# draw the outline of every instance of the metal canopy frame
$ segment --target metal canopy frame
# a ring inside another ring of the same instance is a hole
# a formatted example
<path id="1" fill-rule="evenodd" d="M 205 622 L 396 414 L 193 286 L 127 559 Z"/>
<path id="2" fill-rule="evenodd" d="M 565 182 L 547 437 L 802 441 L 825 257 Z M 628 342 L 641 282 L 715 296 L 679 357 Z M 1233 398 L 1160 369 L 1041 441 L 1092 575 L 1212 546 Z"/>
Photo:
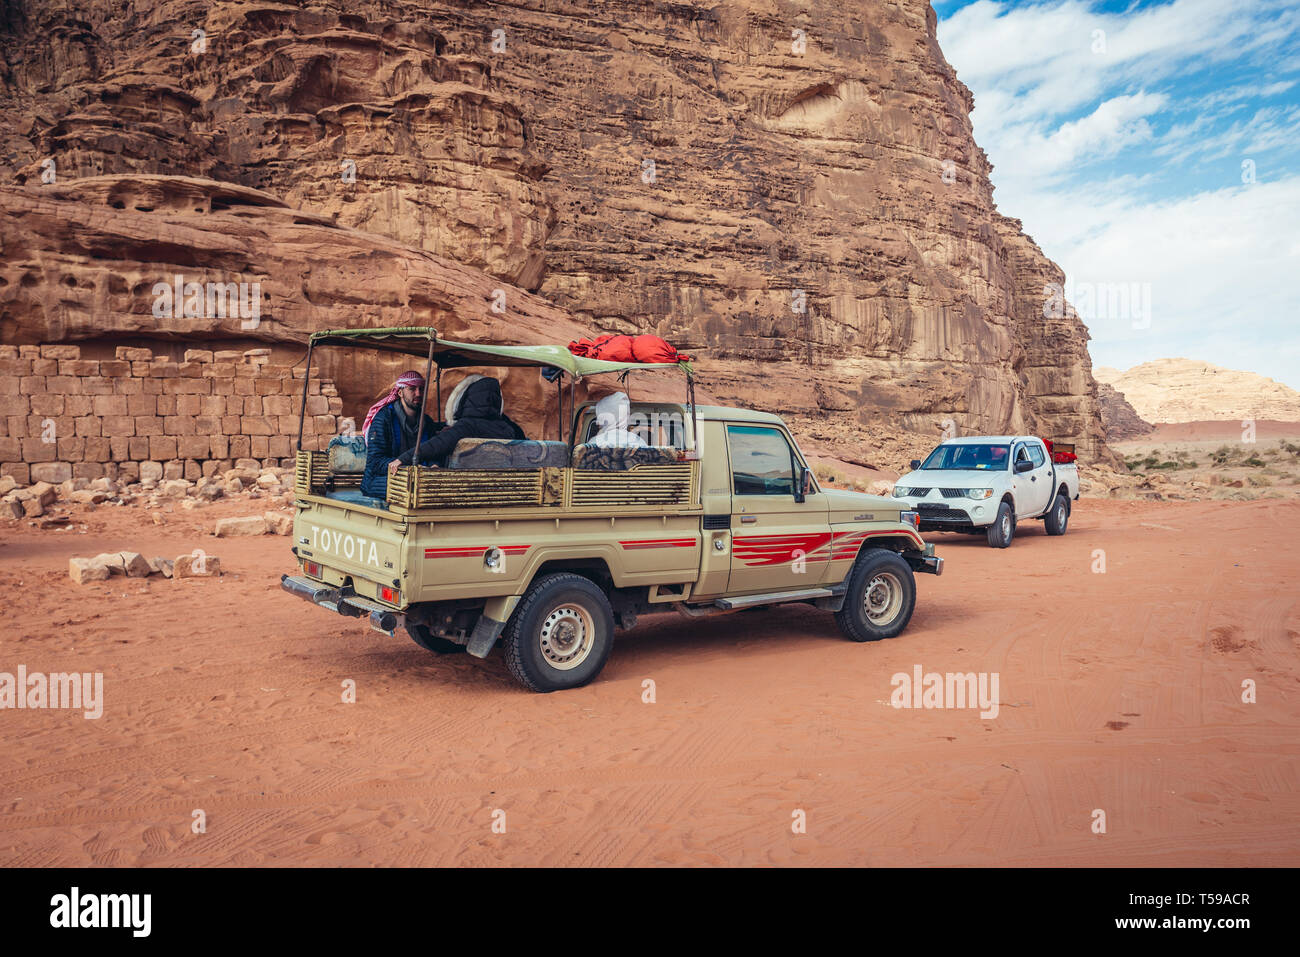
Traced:
<path id="1" fill-rule="evenodd" d="M 318 346 L 334 345 L 426 357 L 424 413 L 427 406 L 428 382 L 436 375 L 439 415 L 441 411 L 441 373 L 443 369 L 482 366 L 551 368 L 570 376 L 570 403 L 572 416 L 576 405 L 574 389 L 577 380 L 586 376 L 607 373 L 621 373 L 624 381 L 631 370 L 662 371 L 679 368 L 687 378 L 687 406 L 693 418 L 695 411 L 695 372 L 689 362 L 667 363 L 612 362 L 574 355 L 566 347 L 556 345 L 510 346 L 486 345 L 441 339 L 434 327 L 376 327 L 372 328 L 325 330 L 313 333 L 309 336 L 297 444 L 297 450 L 301 452 L 313 350 Z M 560 438 L 563 442 L 563 392 L 558 375 Z M 421 444 L 424 417 L 422 413 L 417 426 L 416 451 Z"/>

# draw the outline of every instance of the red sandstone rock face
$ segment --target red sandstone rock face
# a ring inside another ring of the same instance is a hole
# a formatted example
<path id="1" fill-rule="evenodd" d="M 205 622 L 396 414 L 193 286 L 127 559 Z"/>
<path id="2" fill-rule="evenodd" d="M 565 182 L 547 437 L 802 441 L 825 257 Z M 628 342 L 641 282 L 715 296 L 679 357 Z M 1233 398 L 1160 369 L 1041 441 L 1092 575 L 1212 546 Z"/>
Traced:
<path id="1" fill-rule="evenodd" d="M 376 235 L 335 225 L 329 218 L 291 209 L 269 194 L 207 180 L 139 175 L 91 177 L 47 186 L 0 187 L 0 334 L 6 343 L 63 340 L 117 344 L 152 342 L 164 349 L 261 341 L 279 344 L 279 360 L 299 356 L 311 330 L 363 326 L 433 326 L 448 338 L 503 343 L 566 342 L 583 334 L 584 327 L 546 301 L 476 270 Z M 417 358 L 389 358 L 367 350 L 321 349 L 315 356 L 318 370 L 339 382 L 346 415 L 359 418 L 378 392 L 386 391 L 401 368 L 425 368 Z M 262 305 L 223 315 L 154 309 L 179 274 L 183 283 L 245 283 Z M 510 396 L 512 413 L 534 434 L 555 435 L 554 386 L 544 383 L 535 369 L 496 370 Z M 637 373 L 635 395 L 684 397 L 681 375 Z M 701 402 L 712 394 L 701 388 Z"/>
<path id="2" fill-rule="evenodd" d="M 934 42 L 934 12 L 921 0 L 882 2 L 557 3 L 319 2 L 309 12 L 274 4 L 147 0 L 108 14 L 86 0 L 52 0 L 26 7 L 7 44 L 0 108 L 0 155 L 37 209 L 6 217 L 4 239 L 26 251 L 28 269 L 10 278 L 0 323 L 6 342 L 101 336 L 111 329 L 145 338 L 234 335 L 231 329 L 150 328 L 138 301 L 101 308 L 77 277 L 98 272 L 94 295 L 120 297 L 164 266 L 263 275 L 274 320 L 244 339 L 293 342 L 322 325 L 360 325 L 400 315 L 466 338 L 563 342 L 579 331 L 651 329 L 702 351 L 702 368 L 717 398 L 805 416 L 844 416 L 928 432 L 950 418 L 961 432 L 1038 431 L 1107 460 L 1083 327 L 1075 316 L 1043 319 L 1043 284 L 1060 281 L 1060 270 L 993 205 L 988 163 L 970 135 L 971 99 Z M 162 189 L 139 174 L 194 174 L 271 192 L 249 211 L 235 190 L 210 214 L 200 203 L 163 224 L 157 213 L 117 204 L 107 193 Z M 58 200 L 87 202 L 80 228 L 60 228 L 32 195 L 47 157 L 55 157 L 60 183 L 97 173 L 133 174 Z M 536 291 L 555 306 L 528 298 L 525 322 L 504 322 L 484 309 L 490 290 L 508 283 Z M 88 226 L 124 250 L 106 267 L 77 235 Z M 346 397 L 374 390 L 371 367 L 335 371 Z M 443 269 L 474 292 L 434 289 Z M 55 235 L 35 231 L 33 214 L 48 216 Z M 191 50 L 193 28 L 206 31 L 206 50 Z M 380 236 L 327 228 L 330 221 Z M 218 216 L 243 222 L 232 233 Z"/>

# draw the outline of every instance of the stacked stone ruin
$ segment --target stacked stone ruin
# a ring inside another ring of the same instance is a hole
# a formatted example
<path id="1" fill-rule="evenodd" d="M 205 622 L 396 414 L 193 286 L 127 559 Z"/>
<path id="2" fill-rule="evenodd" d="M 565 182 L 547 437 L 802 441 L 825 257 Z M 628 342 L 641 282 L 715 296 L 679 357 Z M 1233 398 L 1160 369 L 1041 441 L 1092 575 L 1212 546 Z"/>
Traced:
<path id="1" fill-rule="evenodd" d="M 192 481 L 237 467 L 292 467 L 303 391 L 303 366 L 271 364 L 271 350 L 225 351 L 187 350 L 182 362 L 155 356 L 149 348 L 116 347 L 114 359 L 82 359 L 79 345 L 0 345 L 0 475 L 11 475 L 20 484 L 106 477 L 128 481 L 182 478 Z M 343 404 L 333 383 L 312 375 L 304 420 L 304 439 L 337 432 Z"/>

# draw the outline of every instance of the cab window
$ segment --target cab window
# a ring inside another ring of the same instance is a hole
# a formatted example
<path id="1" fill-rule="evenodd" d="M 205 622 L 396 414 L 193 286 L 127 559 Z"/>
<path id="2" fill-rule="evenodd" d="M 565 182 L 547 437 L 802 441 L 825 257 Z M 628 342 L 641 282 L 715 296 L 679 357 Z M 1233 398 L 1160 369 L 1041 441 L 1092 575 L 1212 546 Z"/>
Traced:
<path id="1" fill-rule="evenodd" d="M 1030 458 L 1036 468 L 1045 464 L 1045 456 L 1042 447 L 1036 444 L 1032 444 L 1028 446 Z"/>
<path id="2" fill-rule="evenodd" d="M 1031 461 L 1026 447 L 1024 444 L 1016 445 L 1015 458 L 1016 463 L 1027 461 Z"/>
<path id="3" fill-rule="evenodd" d="M 755 426 L 728 425 L 727 430 L 733 478 L 733 487 L 735 495 L 793 495 L 795 490 L 795 459 L 790 445 L 783 434 L 777 429 Z"/>

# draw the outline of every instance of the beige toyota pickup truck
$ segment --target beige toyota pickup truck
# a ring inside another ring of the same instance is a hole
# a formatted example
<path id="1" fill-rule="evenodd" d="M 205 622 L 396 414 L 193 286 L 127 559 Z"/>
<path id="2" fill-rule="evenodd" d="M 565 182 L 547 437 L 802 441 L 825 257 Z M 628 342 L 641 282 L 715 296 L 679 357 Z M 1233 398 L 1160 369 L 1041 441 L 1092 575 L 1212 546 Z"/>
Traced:
<path id="1" fill-rule="evenodd" d="M 906 628 L 915 604 L 914 572 L 941 574 L 943 563 L 917 531 L 917 516 L 891 499 L 820 487 L 782 419 L 769 413 L 694 404 L 693 370 L 686 364 L 686 402 L 632 403 L 631 429 L 649 443 L 643 448 L 605 448 L 588 442 L 599 426 L 591 403 L 573 403 L 573 381 L 600 373 L 662 372 L 666 367 L 582 359 L 557 346 L 493 347 L 440 340 L 433 329 L 336 330 L 313 335 L 308 352 L 324 346 L 370 347 L 425 357 L 440 391 L 442 369 L 535 365 L 554 378 L 562 408 L 567 379 L 573 411 L 566 434 L 553 441 L 461 440 L 444 468 L 405 465 L 392 474 L 384 501 L 358 492 L 364 459 L 336 440 L 324 449 L 297 451 L 294 551 L 298 572 L 281 578 L 284 590 L 331 612 L 364 619 L 388 635 L 403 626 L 418 645 L 437 653 L 464 651 L 483 659 L 500 643 L 511 675 L 532 691 L 546 692 L 580 686 L 598 675 L 610 652 L 616 628 L 631 629 L 640 615 L 673 611 L 692 618 L 800 601 L 831 613 L 843 634 L 857 642 L 893 637 Z"/>

